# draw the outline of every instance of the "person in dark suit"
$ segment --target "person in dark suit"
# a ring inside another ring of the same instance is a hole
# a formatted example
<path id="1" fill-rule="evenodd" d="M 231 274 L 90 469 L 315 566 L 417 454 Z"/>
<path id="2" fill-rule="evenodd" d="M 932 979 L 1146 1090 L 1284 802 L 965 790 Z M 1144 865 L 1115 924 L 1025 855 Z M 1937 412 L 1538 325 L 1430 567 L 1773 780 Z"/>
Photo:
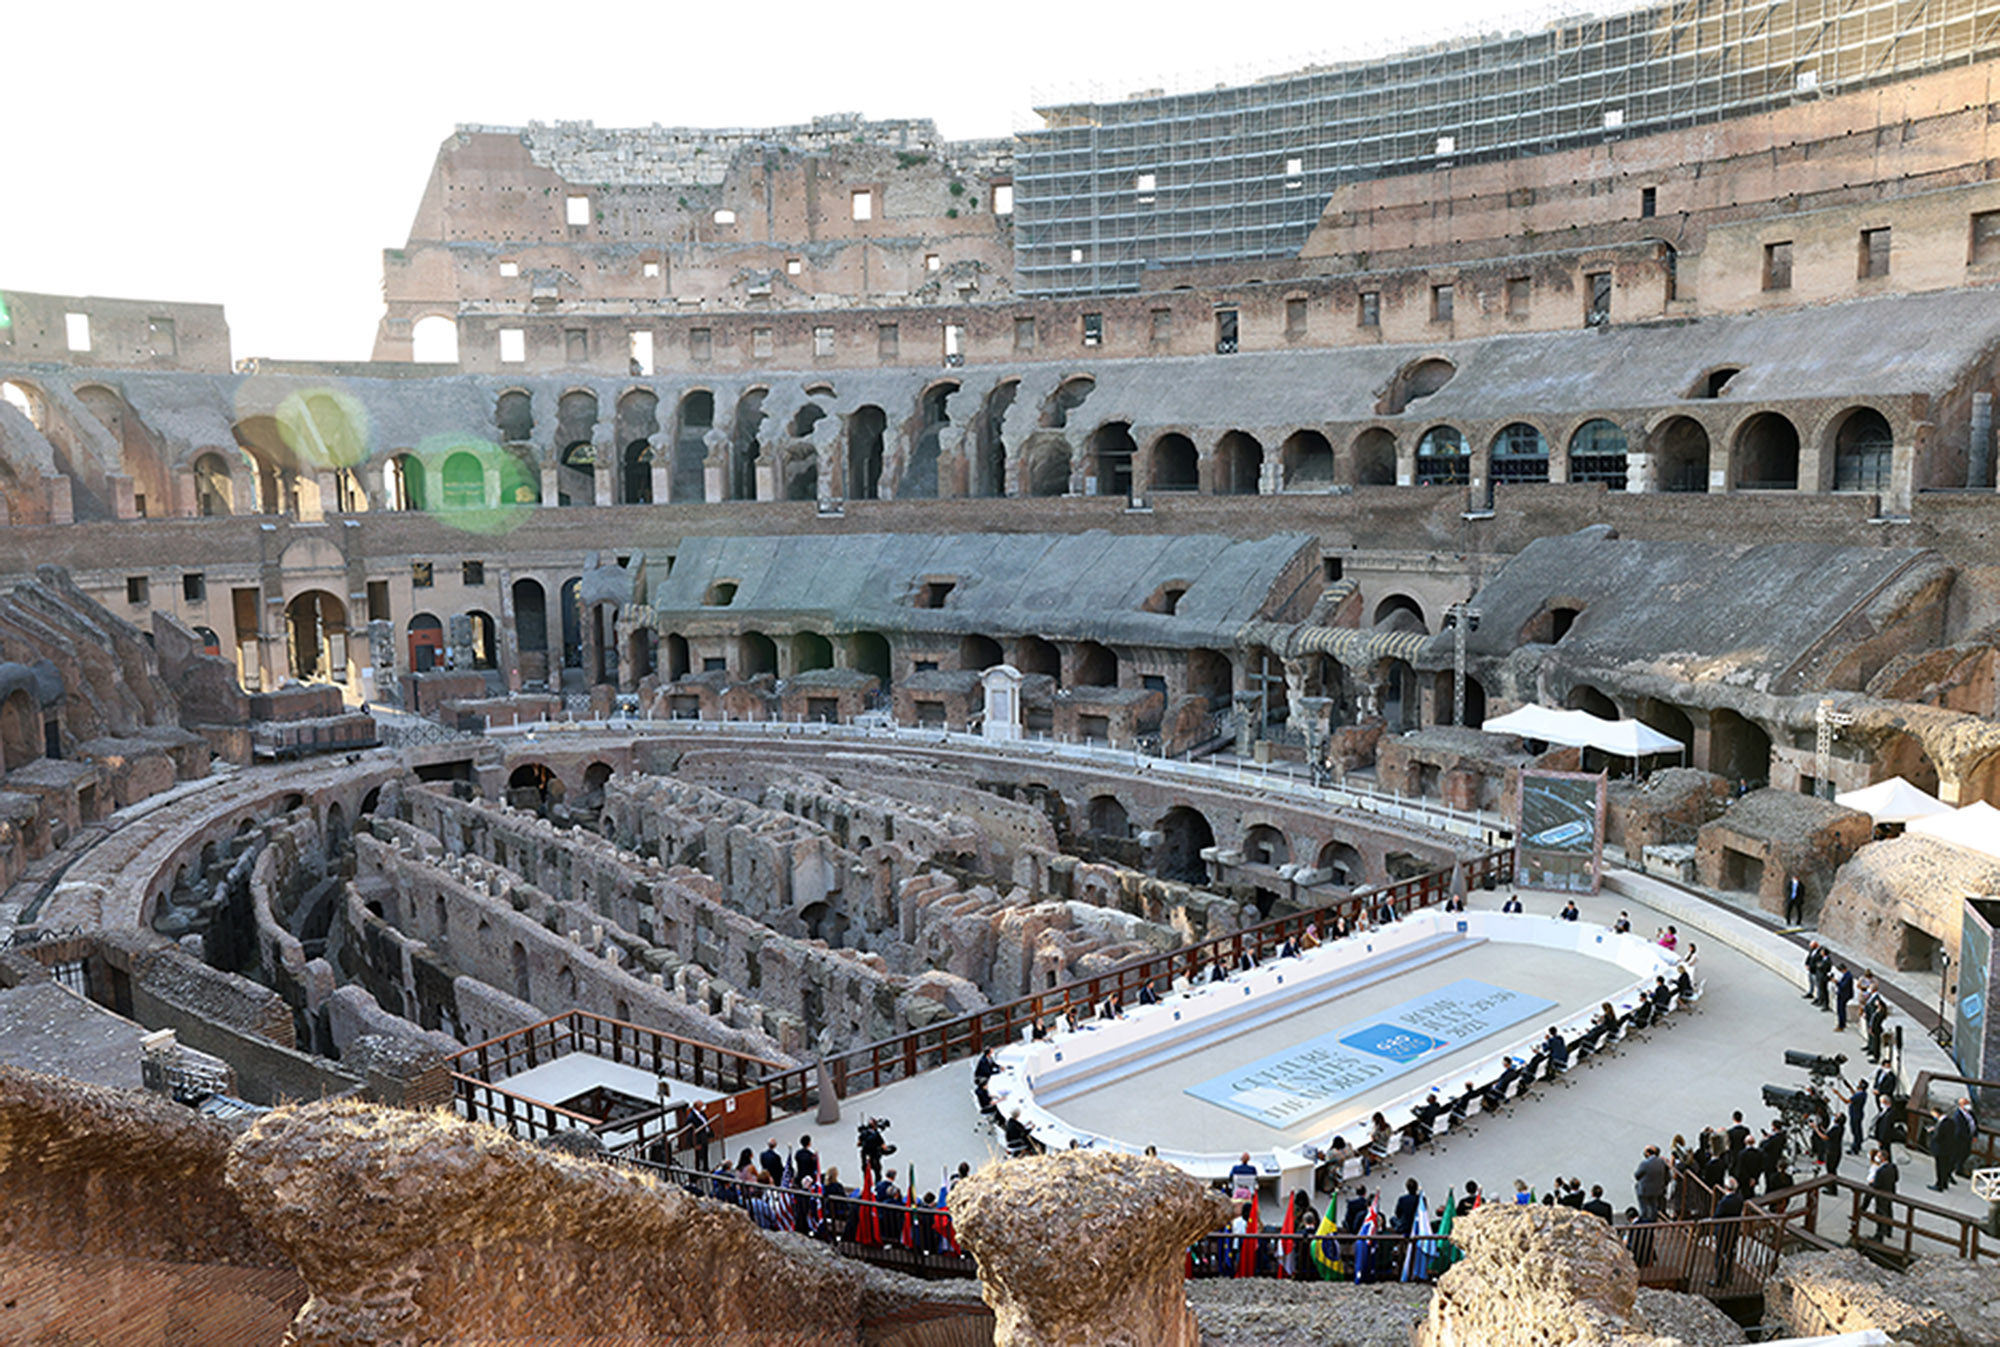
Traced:
<path id="1" fill-rule="evenodd" d="M 1899 1170 L 1885 1147 L 1876 1147 L 1871 1154 L 1871 1166 L 1868 1177 L 1868 1186 L 1883 1194 L 1873 1199 L 1875 1211 L 1878 1218 L 1890 1217 L 1891 1204 L 1887 1195 L 1896 1193 L 1899 1176 Z M 1880 1219 L 1875 1224 L 1875 1239 L 1879 1242 L 1887 1242 L 1891 1228 Z"/>
<path id="2" fill-rule="evenodd" d="M 1510 895 L 1501 908 L 1503 914 L 1520 914 L 1525 910 L 1517 892 Z"/>
<path id="3" fill-rule="evenodd" d="M 1635 1191 L 1640 1219 L 1650 1222 L 1658 1219 L 1660 1206 L 1666 1195 L 1670 1168 L 1662 1157 L 1658 1146 L 1648 1146 L 1640 1163 L 1634 1173 Z"/>
<path id="4" fill-rule="evenodd" d="M 1891 1096 L 1879 1093 L 1876 1097 L 1878 1111 L 1870 1131 L 1872 1141 L 1886 1153 L 1890 1152 L 1894 1143 L 1903 1140 L 1900 1112 Z"/>
<path id="5" fill-rule="evenodd" d="M 1951 1180 L 1969 1155 L 1976 1126 L 1969 1099 L 1961 1098 L 1955 1108 L 1949 1112 L 1941 1111 L 1932 1136 L 1931 1149 L 1936 1168 L 1937 1182 L 1932 1185 L 1933 1191 L 1943 1191 L 1951 1187 Z"/>
<path id="6" fill-rule="evenodd" d="M 1735 1179 L 1731 1177 L 1725 1180 L 1723 1195 L 1716 1205 L 1714 1218 L 1717 1223 L 1715 1238 L 1715 1271 L 1711 1286 L 1722 1286 L 1732 1279 L 1734 1255 L 1740 1229 L 1732 1218 L 1743 1216 L 1744 1199 Z"/>
<path id="7" fill-rule="evenodd" d="M 1732 1113 L 1732 1124 L 1726 1130 L 1728 1148 L 1732 1156 L 1741 1151 L 1747 1146 L 1751 1135 L 1751 1129 L 1744 1121 L 1742 1112 L 1738 1110 Z"/>
<path id="8" fill-rule="evenodd" d="M 1767 1162 L 1766 1154 L 1760 1147 L 1746 1145 L 1732 1157 L 1732 1173 L 1737 1180 L 1740 1189 L 1747 1197 L 1754 1194 L 1764 1175 Z"/>
<path id="9" fill-rule="evenodd" d="M 1829 1009 L 1828 990 L 1829 972 L 1832 966 L 1831 955 L 1816 941 L 1812 941 L 1805 960 L 1805 967 L 1809 980 L 1809 991 L 1807 995 L 1820 1009 Z"/>
<path id="10" fill-rule="evenodd" d="M 1397 1235 L 1410 1235 L 1415 1217 L 1422 1200 L 1418 1179 L 1412 1177 L 1406 1180 L 1406 1192 L 1398 1198 L 1392 1220 L 1392 1229 Z"/>
<path id="11" fill-rule="evenodd" d="M 1562 920 L 1570 922 L 1576 922 L 1580 920 L 1580 912 L 1573 899 L 1566 902 L 1559 915 Z"/>
<path id="12" fill-rule="evenodd" d="M 1802 883 L 1797 875 L 1791 875 L 1788 880 L 1784 910 L 1784 920 L 1789 925 L 1797 925 L 1802 922 L 1804 911 L 1804 899 Z"/>
<path id="13" fill-rule="evenodd" d="M 1844 1031 L 1847 1026 L 1847 1011 L 1855 993 L 1855 981 L 1853 972 L 1843 963 L 1838 968 L 1834 994 L 1837 1031 Z"/>
<path id="14" fill-rule="evenodd" d="M 1612 1206 L 1605 1200 L 1602 1185 L 1592 1185 L 1590 1199 L 1582 1204 L 1581 1209 L 1596 1215 L 1608 1225 L 1614 1221 L 1614 1212 Z"/>
<path id="15" fill-rule="evenodd" d="M 1868 1097 L 1868 1090 L 1865 1083 L 1856 1081 L 1852 1086 L 1847 1101 L 1848 1127 L 1848 1154 L 1860 1155 L 1863 1133 L 1863 1123 Z"/>

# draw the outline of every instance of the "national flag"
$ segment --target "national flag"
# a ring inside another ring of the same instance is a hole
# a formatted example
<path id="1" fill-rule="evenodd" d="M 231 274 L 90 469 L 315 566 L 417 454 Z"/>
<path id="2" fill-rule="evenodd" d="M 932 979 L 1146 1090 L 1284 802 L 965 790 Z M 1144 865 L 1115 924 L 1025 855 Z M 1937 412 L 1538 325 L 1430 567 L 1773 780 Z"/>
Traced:
<path id="1" fill-rule="evenodd" d="M 916 1235 L 917 1209 L 913 1192 L 906 1194 L 901 1237 L 901 1244 L 905 1249 L 914 1250 L 919 1246 Z M 914 1170 L 912 1170 L 912 1186 L 914 1189 Z"/>
<path id="2" fill-rule="evenodd" d="M 1322 1217 L 1314 1232 L 1314 1237 L 1310 1242 L 1311 1261 L 1323 1279 L 1334 1280 L 1343 1275 L 1337 1236 L 1340 1227 L 1334 1217 L 1335 1204 L 1329 1200 L 1328 1210 Z"/>
<path id="3" fill-rule="evenodd" d="M 1419 1194 L 1419 1202 L 1412 1221 L 1401 1278 L 1404 1282 L 1427 1279 L 1431 1260 L 1435 1247 L 1426 1196 Z"/>
<path id="4" fill-rule="evenodd" d="M 1245 1233 L 1237 1239 L 1235 1277 L 1240 1278 L 1253 1277 L 1256 1271 L 1257 1235 L 1258 1228 L 1254 1221 L 1245 1221 Z"/>
<path id="5" fill-rule="evenodd" d="M 1289 1278 L 1292 1274 L 1290 1270 L 1296 1241 L 1293 1237 L 1296 1233 L 1298 1203 L 1296 1199 L 1287 1204 L 1285 1217 L 1281 1229 L 1282 1238 L 1279 1242 L 1279 1256 L 1276 1262 L 1276 1275 L 1280 1278 Z"/>
<path id="6" fill-rule="evenodd" d="M 873 1201 L 875 1194 L 875 1184 L 869 1168 L 864 1166 L 857 1196 L 861 1200 L 858 1210 L 858 1219 L 855 1238 L 857 1243 L 866 1246 L 880 1245 L 881 1238 L 878 1214 Z"/>
<path id="7" fill-rule="evenodd" d="M 1435 1250 L 1430 1273 L 1433 1278 L 1441 1275 L 1462 1256 L 1450 1239 L 1456 1216 L 1456 1198 L 1454 1193 L 1449 1196 L 1436 1233 Z"/>
<path id="8" fill-rule="evenodd" d="M 1354 1261 L 1354 1278 L 1357 1283 L 1371 1280 L 1377 1271 L 1377 1260 L 1372 1239 L 1381 1226 L 1377 1197 L 1371 1196 L 1369 1208 L 1356 1237 Z"/>

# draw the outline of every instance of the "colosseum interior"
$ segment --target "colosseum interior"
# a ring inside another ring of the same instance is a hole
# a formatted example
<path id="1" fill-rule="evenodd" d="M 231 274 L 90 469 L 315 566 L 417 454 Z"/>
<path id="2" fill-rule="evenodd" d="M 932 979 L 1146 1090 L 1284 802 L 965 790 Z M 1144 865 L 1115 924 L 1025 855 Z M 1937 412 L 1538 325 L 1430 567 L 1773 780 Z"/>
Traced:
<path id="1" fill-rule="evenodd" d="M 72 1177 L 180 1192 L 183 1226 L 119 1237 L 123 1199 L 10 1221 L 17 1248 L 122 1263 L 127 1298 L 177 1294 L 185 1273 L 252 1342 L 298 1315 L 297 1342 L 501 1332 L 437 1292 L 387 1329 L 276 1204 L 306 1126 L 330 1152 L 377 1126 L 349 1106 L 450 1110 L 534 1141 L 688 1117 L 614 1090 L 541 1100 L 507 1092 L 491 1062 L 553 1031 L 690 1085 L 731 1149 L 947 1063 L 1148 975 L 1196 977 L 1300 922 L 1392 916 L 1513 880 L 1524 772 L 1601 775 L 1605 896 L 1665 912 L 1726 947 L 1740 926 L 1795 963 L 1814 936 L 1890 981 L 1916 1041 L 1978 965 L 1964 903 L 2000 888 L 2000 855 L 1885 826 L 1832 798 L 1899 776 L 1952 808 L 2000 804 L 2000 573 L 1992 401 L 2000 370 L 1999 8 L 1856 6 L 1926 40 L 1855 38 L 1751 62 L 1730 0 L 1714 33 L 1665 4 L 1555 28 L 1604 60 L 1654 33 L 1692 44 L 1689 70 L 1631 55 L 1631 97 L 1544 98 L 1513 140 L 1469 91 L 1455 136 L 1410 111 L 1445 58 L 1575 88 L 1543 34 L 1485 38 L 1366 65 L 1392 93 L 1368 96 L 1318 67 L 1236 92 L 1296 93 L 1327 120 L 1316 149 L 1261 133 L 1175 157 L 1218 112 L 1180 95 L 1044 110 L 1045 127 L 1005 140 L 946 142 L 930 122 L 833 117 L 760 131 L 463 125 L 441 145 L 405 242 L 383 253 L 384 308 L 371 362 L 235 360 L 221 306 L 4 292 L 0 318 L 0 1175 L 39 1205 L 68 1201 L 5 1156 L 67 1126 L 99 1140 Z M 961 1341 L 881 1326 L 943 1294 L 758 1247 L 744 1255 L 829 1305 L 812 1341 Z M 1633 723 L 1672 743 L 1644 758 L 1481 728 L 1536 705 Z M 569 1192 L 540 1217 L 588 1247 L 589 1167 L 527 1159 L 508 1181 Z M 1214 182 L 1259 173 L 1271 208 L 1235 220 Z M 118 1091 L 229 1101 L 211 1127 Z M 608 1256 L 654 1277 L 700 1276 L 607 1235 Z M 1993 1076 L 1990 1031 L 1928 1071 Z M 675 1239 L 722 1238 L 679 1211 L 630 1217 Z M 1503 1341 L 1451 1322 L 1440 1292 L 1425 1341 Z M 1833 1329 L 1795 1285 L 1781 1300 L 1800 1334 Z M 988 1284 L 1003 1342 L 1035 1318 Z M 1791 42 L 1821 21 L 1788 2 L 1773 10 Z M 466 1284 L 505 1297 L 506 1269 L 482 1262 Z M 161 1173 L 129 1173 L 128 1147 L 159 1148 Z M 1709 59 L 1739 69 L 1723 93 L 1703 84 Z"/>

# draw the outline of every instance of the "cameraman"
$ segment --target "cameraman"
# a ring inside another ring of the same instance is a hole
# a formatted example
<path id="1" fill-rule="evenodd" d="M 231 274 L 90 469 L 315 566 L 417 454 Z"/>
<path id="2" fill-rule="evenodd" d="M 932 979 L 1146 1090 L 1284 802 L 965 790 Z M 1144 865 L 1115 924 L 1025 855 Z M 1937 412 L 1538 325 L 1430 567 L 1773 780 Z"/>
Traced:
<path id="1" fill-rule="evenodd" d="M 896 1147 L 886 1144 L 882 1133 L 891 1126 L 887 1119 L 864 1117 L 857 1130 L 857 1138 L 864 1168 L 880 1175 L 882 1168 L 882 1161 L 886 1155 L 895 1153 Z"/>

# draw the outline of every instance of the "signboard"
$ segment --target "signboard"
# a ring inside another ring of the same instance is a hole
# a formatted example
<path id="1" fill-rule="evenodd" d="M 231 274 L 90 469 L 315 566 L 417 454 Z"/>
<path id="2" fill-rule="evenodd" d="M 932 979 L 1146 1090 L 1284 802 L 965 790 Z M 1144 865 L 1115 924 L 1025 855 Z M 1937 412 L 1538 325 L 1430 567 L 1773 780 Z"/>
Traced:
<path id="1" fill-rule="evenodd" d="M 1964 901 L 1952 1043 L 1953 1055 L 1961 1074 L 1974 1079 L 1987 1079 L 1990 1067 L 2000 1067 L 2000 1044 L 1996 1044 L 1990 1004 L 2000 973 L 1993 965 L 1995 924 L 2000 922 L 2000 898 L 1968 898 Z"/>
<path id="2" fill-rule="evenodd" d="M 1185 1089 L 1189 1094 L 1274 1128 L 1287 1128 L 1326 1113 L 1345 1099 L 1398 1077 L 1433 1059 L 1555 1007 L 1555 1002 L 1467 978 Z"/>
<path id="3" fill-rule="evenodd" d="M 1603 822 L 1606 803 L 1606 781 L 1604 775 L 1530 770 L 1521 772 L 1516 821 L 1517 853 L 1514 882 L 1522 888 L 1597 893 L 1602 869 Z"/>

